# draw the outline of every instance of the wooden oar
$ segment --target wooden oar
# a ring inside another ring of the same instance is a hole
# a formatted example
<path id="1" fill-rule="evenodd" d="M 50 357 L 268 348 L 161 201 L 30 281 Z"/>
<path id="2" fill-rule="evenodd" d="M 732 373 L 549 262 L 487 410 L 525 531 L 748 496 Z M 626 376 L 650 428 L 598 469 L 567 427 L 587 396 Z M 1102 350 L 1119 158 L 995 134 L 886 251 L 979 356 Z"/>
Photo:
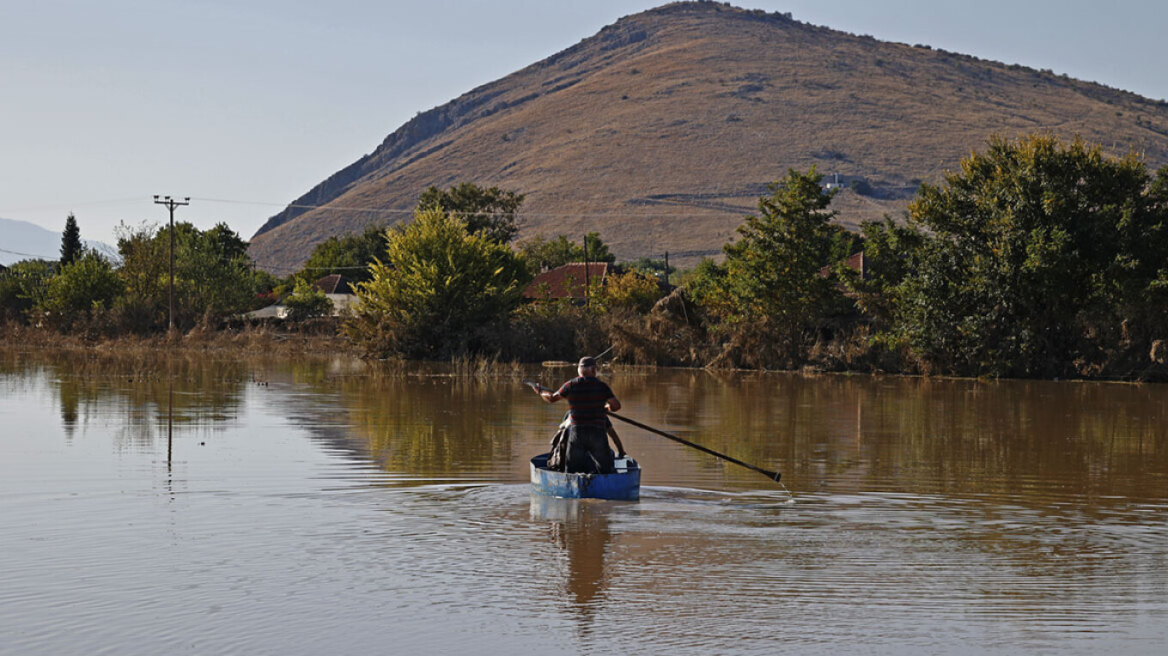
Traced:
<path id="1" fill-rule="evenodd" d="M 780 481 L 781 474 L 778 472 L 766 470 L 714 451 L 708 448 L 655 428 L 609 411 L 608 415 L 652 433 L 662 436 L 714 456 L 762 474 L 776 482 Z"/>

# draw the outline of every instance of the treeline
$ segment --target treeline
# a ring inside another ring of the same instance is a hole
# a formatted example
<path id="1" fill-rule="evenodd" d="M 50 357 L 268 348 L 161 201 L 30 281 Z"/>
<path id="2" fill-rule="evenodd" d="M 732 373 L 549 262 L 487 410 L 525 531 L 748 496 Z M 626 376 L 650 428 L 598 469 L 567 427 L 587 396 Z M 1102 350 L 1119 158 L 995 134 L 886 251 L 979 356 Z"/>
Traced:
<path id="1" fill-rule="evenodd" d="M 832 224 L 831 195 L 816 172 L 791 171 L 772 186 L 724 249 L 723 262 L 708 261 L 673 277 L 676 287 L 667 291 L 636 270 L 596 286 L 587 306 L 563 301 L 521 302 L 520 293 L 533 271 L 531 253 L 547 242 L 509 247 L 480 231 L 468 230 L 458 214 L 436 209 L 421 211 L 412 224 L 389 232 L 389 250 L 360 289 L 359 311 L 347 325 L 348 334 L 373 354 L 432 358 L 470 352 L 518 360 L 565 359 L 614 347 L 615 358 L 634 363 L 784 369 L 810 366 L 830 370 L 887 371 L 976 376 L 1165 378 L 1168 341 L 1168 167 L 1152 175 L 1138 156 L 1108 158 L 1097 146 L 1040 135 L 1014 141 L 995 138 L 937 185 L 923 184 L 902 220 L 865 223 L 857 234 Z"/>
<path id="2" fill-rule="evenodd" d="M 242 312 L 279 298 L 301 319 L 329 313 L 331 306 L 311 282 L 332 271 L 354 279 L 358 301 L 339 328 L 369 356 L 438 359 L 467 355 L 522 361 L 565 359 L 610 348 L 617 360 L 642 364 L 780 369 L 803 368 L 984 376 L 1165 378 L 1168 350 L 1168 167 L 1152 174 L 1138 157 L 1108 158 L 1097 146 L 1040 135 L 1013 141 L 995 138 L 937 185 L 923 184 L 902 219 L 865 223 L 857 233 L 833 225 L 832 196 L 816 171 L 788 171 L 744 221 L 720 262 L 706 260 L 687 272 L 670 271 L 661 261 L 639 260 L 592 284 L 586 303 L 549 297 L 525 300 L 523 292 L 539 271 L 569 262 L 615 262 L 598 233 L 589 234 L 581 244 L 562 236 L 515 241 L 522 194 L 470 184 L 424 192 L 411 223 L 331 239 L 318 246 L 301 271 L 281 281 L 250 269 L 243 242 L 223 225 L 202 233 L 185 224 L 176 228 L 181 273 L 176 273 L 176 323 L 184 328 Z M 131 232 L 118 242 L 123 262 L 116 266 L 89 252 L 69 263 L 23 262 L 0 276 L 0 309 L 9 320 L 42 323 L 58 329 L 156 330 L 165 325 L 167 229 Z"/>
<path id="3" fill-rule="evenodd" d="M 167 330 L 170 322 L 171 228 L 121 226 L 118 241 L 118 262 L 81 246 L 75 218 L 70 214 L 62 238 L 62 258 L 57 261 L 34 259 L 19 262 L 0 272 L 0 323 L 30 324 L 61 332 L 113 337 L 124 334 L 145 334 Z M 215 328 L 223 317 L 235 315 L 269 304 L 273 298 L 269 292 L 278 281 L 270 275 L 254 269 L 247 253 L 247 243 L 223 223 L 204 231 L 182 221 L 174 225 L 174 327 L 186 331 L 198 325 Z"/>

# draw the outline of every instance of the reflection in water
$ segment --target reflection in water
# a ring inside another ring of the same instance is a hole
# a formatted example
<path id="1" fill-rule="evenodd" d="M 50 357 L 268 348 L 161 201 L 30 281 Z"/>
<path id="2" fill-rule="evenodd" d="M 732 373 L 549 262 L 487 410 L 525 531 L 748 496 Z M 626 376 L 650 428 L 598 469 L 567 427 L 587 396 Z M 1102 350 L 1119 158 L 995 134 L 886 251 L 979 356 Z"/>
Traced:
<path id="1" fill-rule="evenodd" d="M 564 499 L 532 494 L 531 499 L 531 519 L 547 522 L 549 537 L 567 559 L 563 573 L 565 593 L 578 620 L 578 630 L 581 638 L 587 638 L 593 631 L 593 622 L 602 604 L 606 573 L 605 562 L 606 554 L 611 538 L 609 516 L 617 502 L 594 500 Z M 551 572 L 535 572 L 536 581 L 551 579 Z"/>
<path id="2" fill-rule="evenodd" d="M 558 500 L 529 496 L 527 459 L 543 448 L 563 409 L 541 403 L 507 371 L 494 378 L 455 377 L 443 366 L 384 367 L 345 360 L 283 362 L 258 359 L 69 357 L 0 354 L 0 573 L 0 649 L 20 653 L 379 653 L 389 643 L 403 653 L 554 653 L 771 654 L 777 645 L 794 652 L 938 653 L 973 645 L 972 651 L 1149 653 L 1168 638 L 1168 405 L 1168 386 L 746 374 L 620 369 L 607 376 L 633 418 L 783 474 L 795 501 L 758 475 L 631 428 L 621 438 L 646 469 L 640 503 Z M 523 372 L 556 385 L 563 372 Z M 612 641 L 619 630 L 637 649 Z"/>
<path id="3" fill-rule="evenodd" d="M 187 431 L 217 429 L 237 415 L 247 383 L 248 365 L 238 360 L 219 360 L 195 356 L 121 355 L 55 352 L 32 354 L 0 350 L 0 374 L 19 374 L 29 379 L 45 377 L 56 390 L 61 424 L 66 441 L 71 441 L 93 421 L 116 424 L 119 444 L 131 448 L 149 448 L 160 439 L 163 429 L 171 439 L 175 421 Z"/>

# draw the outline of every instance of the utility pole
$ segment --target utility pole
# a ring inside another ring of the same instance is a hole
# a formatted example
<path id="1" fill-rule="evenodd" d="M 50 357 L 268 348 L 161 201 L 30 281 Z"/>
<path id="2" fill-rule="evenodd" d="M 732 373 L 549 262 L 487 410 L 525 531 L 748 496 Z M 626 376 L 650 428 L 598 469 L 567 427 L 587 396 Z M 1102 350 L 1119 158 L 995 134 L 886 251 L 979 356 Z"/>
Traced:
<path id="1" fill-rule="evenodd" d="M 175 240 L 174 225 L 174 214 L 176 207 L 189 205 L 190 198 L 185 196 L 183 201 L 178 201 L 169 196 L 165 196 L 160 199 L 160 195 L 153 195 L 154 203 L 166 206 L 169 210 L 170 226 L 170 256 L 169 279 L 169 299 L 168 332 L 173 332 L 174 328 L 174 268 L 175 264 L 174 247 Z"/>
<path id="2" fill-rule="evenodd" d="M 590 290 L 589 259 L 587 235 L 586 234 L 583 241 L 584 259 L 585 286 L 584 290 L 585 298 L 585 306 L 589 305 L 590 297 L 589 292 Z"/>

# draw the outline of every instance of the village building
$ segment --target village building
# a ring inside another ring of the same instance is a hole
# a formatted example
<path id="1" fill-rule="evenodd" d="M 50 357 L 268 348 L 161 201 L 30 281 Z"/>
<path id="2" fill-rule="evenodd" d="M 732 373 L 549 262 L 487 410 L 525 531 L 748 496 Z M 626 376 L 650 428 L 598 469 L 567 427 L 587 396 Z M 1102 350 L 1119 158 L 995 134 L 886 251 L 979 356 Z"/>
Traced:
<path id="1" fill-rule="evenodd" d="M 341 274 L 331 274 L 314 281 L 313 286 L 325 293 L 332 303 L 333 308 L 332 315 L 337 316 L 349 309 L 356 299 L 355 291 L 353 287 L 353 280 Z"/>
<path id="2" fill-rule="evenodd" d="M 330 274 L 319 279 L 312 283 L 313 287 L 323 292 L 332 304 L 331 316 L 338 316 L 349 309 L 356 300 L 352 280 L 340 274 Z M 278 303 L 247 313 L 247 317 L 253 319 L 284 319 L 288 317 L 289 309 L 282 303 Z"/>
<path id="3" fill-rule="evenodd" d="M 570 263 L 539 273 L 523 293 L 524 298 L 535 301 L 544 300 L 569 300 L 575 302 L 586 302 L 588 288 L 592 285 L 603 285 L 609 276 L 615 273 L 615 265 L 605 262 L 592 262 L 590 263 Z"/>

